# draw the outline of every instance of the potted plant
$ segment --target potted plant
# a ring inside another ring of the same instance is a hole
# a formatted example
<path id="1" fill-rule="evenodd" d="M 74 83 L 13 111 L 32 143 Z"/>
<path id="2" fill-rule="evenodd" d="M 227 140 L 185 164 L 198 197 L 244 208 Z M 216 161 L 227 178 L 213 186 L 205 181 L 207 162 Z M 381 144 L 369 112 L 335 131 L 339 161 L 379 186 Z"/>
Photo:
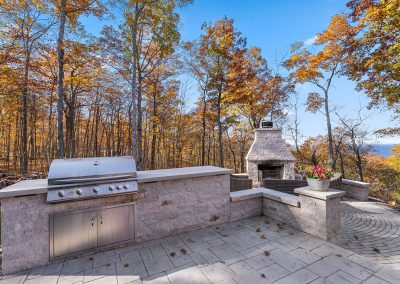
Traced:
<path id="1" fill-rule="evenodd" d="M 310 189 L 318 191 L 327 191 L 329 187 L 330 181 L 334 174 L 333 170 L 325 166 L 319 166 L 316 165 L 312 166 L 307 166 L 303 173 L 306 177 L 308 185 L 309 185 Z"/>

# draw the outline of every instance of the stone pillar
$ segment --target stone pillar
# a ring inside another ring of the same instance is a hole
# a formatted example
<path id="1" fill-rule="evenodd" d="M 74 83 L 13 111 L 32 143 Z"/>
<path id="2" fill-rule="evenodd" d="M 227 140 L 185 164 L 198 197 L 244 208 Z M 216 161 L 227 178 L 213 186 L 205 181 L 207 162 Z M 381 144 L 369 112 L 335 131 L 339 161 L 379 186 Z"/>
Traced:
<path id="1" fill-rule="evenodd" d="M 333 243 L 339 243 L 340 239 L 340 198 L 345 195 L 345 192 L 340 190 L 316 191 L 309 189 L 309 187 L 304 187 L 295 189 L 295 192 L 299 194 L 301 208 L 295 217 L 298 225 L 300 229 L 306 232 L 319 237 Z"/>

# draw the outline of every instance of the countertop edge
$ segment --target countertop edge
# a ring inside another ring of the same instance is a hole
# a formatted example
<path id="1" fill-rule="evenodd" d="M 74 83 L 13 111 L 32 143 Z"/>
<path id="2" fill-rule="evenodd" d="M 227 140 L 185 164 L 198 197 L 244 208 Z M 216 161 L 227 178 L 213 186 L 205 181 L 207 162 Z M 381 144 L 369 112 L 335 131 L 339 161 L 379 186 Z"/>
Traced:
<path id="1" fill-rule="evenodd" d="M 172 180 L 219 175 L 230 174 L 234 172 L 232 169 L 221 168 L 217 167 L 205 166 L 207 167 L 192 167 L 180 168 L 166 169 L 150 171 L 137 171 L 138 183 L 141 184 L 153 182 L 158 182 Z M 24 180 L 9 186 L 0 190 L 0 199 L 15 197 L 27 196 L 40 194 L 47 193 L 48 189 L 47 184 L 47 179 L 38 179 L 34 180 Z M 29 188 L 24 184 L 30 181 L 34 181 L 37 185 L 34 185 Z M 172 171 L 169 174 L 168 171 Z M 148 175 L 146 178 L 146 172 Z"/>

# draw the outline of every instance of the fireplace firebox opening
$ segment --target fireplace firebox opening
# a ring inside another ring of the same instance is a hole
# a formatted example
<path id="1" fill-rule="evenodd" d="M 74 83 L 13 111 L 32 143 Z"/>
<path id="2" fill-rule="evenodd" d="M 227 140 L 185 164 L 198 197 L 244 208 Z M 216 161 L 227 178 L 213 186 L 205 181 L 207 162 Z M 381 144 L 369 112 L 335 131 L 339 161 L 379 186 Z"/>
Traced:
<path id="1" fill-rule="evenodd" d="M 282 164 L 258 164 L 258 178 L 259 182 L 261 182 L 265 179 L 283 179 L 283 173 L 284 165 Z"/>

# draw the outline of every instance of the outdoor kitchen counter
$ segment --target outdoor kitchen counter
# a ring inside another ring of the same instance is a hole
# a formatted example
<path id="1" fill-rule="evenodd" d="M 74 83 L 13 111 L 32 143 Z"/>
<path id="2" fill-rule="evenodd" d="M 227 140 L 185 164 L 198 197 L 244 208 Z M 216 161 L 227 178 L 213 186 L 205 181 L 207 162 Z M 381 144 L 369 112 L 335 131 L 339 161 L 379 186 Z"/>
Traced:
<path id="1" fill-rule="evenodd" d="M 138 184 L 145 183 L 163 181 L 209 176 L 212 176 L 233 173 L 233 170 L 229 169 L 211 166 L 204 166 L 200 167 L 191 167 L 167 169 L 155 170 L 139 171 L 137 173 Z M 33 195 L 47 193 L 48 187 L 47 179 L 37 179 L 35 180 L 24 180 L 0 190 L 0 199 L 12 197 Z"/>

